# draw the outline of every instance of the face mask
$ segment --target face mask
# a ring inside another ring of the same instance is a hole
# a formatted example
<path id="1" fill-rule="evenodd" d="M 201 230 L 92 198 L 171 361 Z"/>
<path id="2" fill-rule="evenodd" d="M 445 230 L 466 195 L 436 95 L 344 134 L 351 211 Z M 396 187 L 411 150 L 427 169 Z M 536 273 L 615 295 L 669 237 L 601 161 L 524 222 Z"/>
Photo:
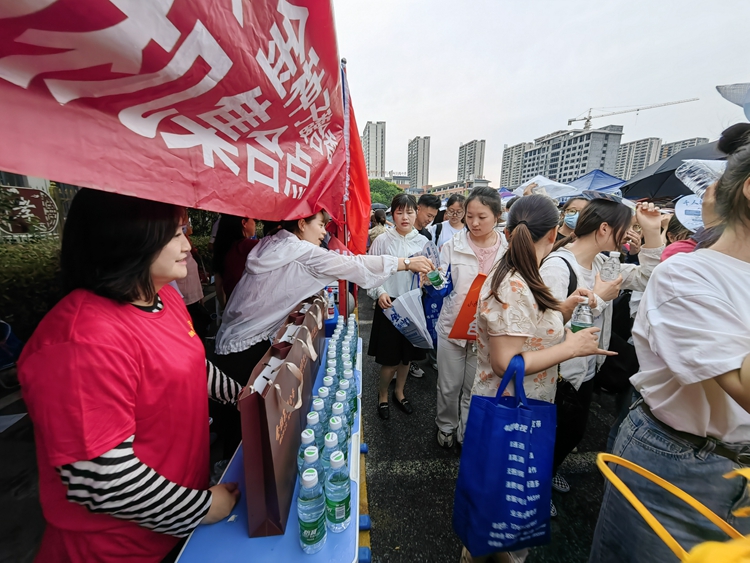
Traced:
<path id="1" fill-rule="evenodd" d="M 565 225 L 571 229 L 575 229 L 578 220 L 579 214 L 580 213 L 577 213 L 573 215 L 565 215 L 564 220 Z"/>
<path id="2" fill-rule="evenodd" d="M 507 222 L 508 217 L 508 213 L 506 212 L 502 212 L 501 215 L 501 219 L 500 217 L 501 222 Z"/>

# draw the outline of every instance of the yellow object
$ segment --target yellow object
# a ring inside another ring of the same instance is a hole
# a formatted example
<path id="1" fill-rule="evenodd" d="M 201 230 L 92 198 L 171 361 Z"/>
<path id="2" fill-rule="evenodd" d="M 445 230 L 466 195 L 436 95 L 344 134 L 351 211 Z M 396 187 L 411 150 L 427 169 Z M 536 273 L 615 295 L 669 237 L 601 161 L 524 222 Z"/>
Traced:
<path id="1" fill-rule="evenodd" d="M 629 461 L 615 455 L 600 453 L 597 458 L 597 465 L 603 474 L 638 512 L 656 533 L 681 561 L 692 563 L 716 562 L 731 563 L 750 562 L 750 539 L 744 536 L 700 502 L 677 487 L 645 469 Z M 727 543 L 707 542 L 694 547 L 689 554 L 684 550 L 664 527 L 635 496 L 632 492 L 614 473 L 607 465 L 607 462 L 625 467 L 661 487 L 691 506 L 728 535 L 733 541 Z M 723 478 L 732 478 L 737 476 L 750 477 L 750 468 L 744 468 L 726 474 Z M 744 516 L 750 514 L 747 508 L 734 512 L 735 516 Z"/>

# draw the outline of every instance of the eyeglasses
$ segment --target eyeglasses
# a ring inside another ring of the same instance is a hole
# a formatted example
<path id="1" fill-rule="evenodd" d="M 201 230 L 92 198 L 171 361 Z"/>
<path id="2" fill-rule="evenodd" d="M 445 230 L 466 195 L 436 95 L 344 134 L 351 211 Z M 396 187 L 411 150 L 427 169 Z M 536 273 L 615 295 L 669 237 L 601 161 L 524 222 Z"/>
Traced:
<path id="1" fill-rule="evenodd" d="M 564 210 L 564 215 L 568 216 L 572 216 L 577 214 L 581 211 L 580 210 L 572 208 L 571 208 Z"/>
<path id="2" fill-rule="evenodd" d="M 445 212 L 445 216 L 450 217 L 460 217 L 464 215 L 464 210 L 460 209 L 462 210 L 448 210 Z"/>

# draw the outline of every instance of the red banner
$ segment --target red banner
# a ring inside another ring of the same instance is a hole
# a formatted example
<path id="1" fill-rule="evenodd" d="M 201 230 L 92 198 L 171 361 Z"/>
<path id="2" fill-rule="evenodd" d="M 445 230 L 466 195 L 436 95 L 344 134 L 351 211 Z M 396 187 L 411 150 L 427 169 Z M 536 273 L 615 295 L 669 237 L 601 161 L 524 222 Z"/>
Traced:
<path id="1" fill-rule="evenodd" d="M 324 0 L 15 0 L 0 3 L 0 143 L 0 169 L 187 206 L 272 220 L 305 217 L 323 208 L 340 220 L 345 183 L 344 124 L 340 72 L 331 4 Z"/>

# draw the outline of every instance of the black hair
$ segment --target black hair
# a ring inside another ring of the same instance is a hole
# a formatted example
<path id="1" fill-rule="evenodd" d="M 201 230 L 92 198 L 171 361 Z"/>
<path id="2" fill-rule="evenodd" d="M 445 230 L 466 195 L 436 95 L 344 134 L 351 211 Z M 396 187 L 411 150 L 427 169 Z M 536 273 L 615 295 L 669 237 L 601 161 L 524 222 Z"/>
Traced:
<path id="1" fill-rule="evenodd" d="M 750 143 L 745 143 L 727 158 L 727 167 L 717 184 L 715 190 L 715 208 L 718 215 L 727 226 L 731 228 L 741 224 L 750 227 L 750 203 L 744 192 L 744 186 L 750 177 Z"/>
<path id="2" fill-rule="evenodd" d="M 381 209 L 378 209 L 374 211 L 374 223 L 376 224 L 385 225 L 386 223 L 386 217 L 385 210 Z"/>
<path id="3" fill-rule="evenodd" d="M 481 187 L 473 189 L 465 202 L 465 209 L 468 209 L 468 206 L 471 201 L 477 200 L 483 205 L 489 208 L 495 217 L 497 218 L 503 213 L 503 207 L 501 198 L 497 190 L 489 187 Z"/>
<path id="4" fill-rule="evenodd" d="M 299 222 L 300 218 L 295 220 L 287 220 L 281 222 L 283 229 L 289 232 L 294 233 L 299 233 Z M 328 223 L 330 220 L 330 215 L 324 210 L 322 210 L 308 217 L 304 218 L 305 222 L 309 224 L 316 218 L 319 213 L 322 213 L 323 217 L 324 223 Z"/>
<path id="5" fill-rule="evenodd" d="M 616 248 L 620 247 L 632 222 L 632 213 L 630 208 L 623 204 L 603 199 L 594 199 L 581 212 L 573 233 L 559 241 L 555 246 L 555 250 L 570 243 L 574 239 L 583 237 L 592 233 L 596 233 L 603 223 L 607 223 L 613 231 L 613 237 Z"/>
<path id="6" fill-rule="evenodd" d="M 214 244 L 214 252 L 212 262 L 213 271 L 223 276 L 226 256 L 236 241 L 244 239 L 243 221 L 247 219 L 239 216 L 222 214 L 220 219 Z"/>
<path id="7" fill-rule="evenodd" d="M 576 196 L 571 198 L 563 205 L 561 210 L 563 213 L 571 206 L 574 201 L 589 201 L 586 197 L 580 196 Z"/>
<path id="8" fill-rule="evenodd" d="M 432 208 L 438 211 L 441 205 L 441 201 L 439 197 L 433 194 L 424 194 L 418 199 L 417 205 Z"/>
<path id="9" fill-rule="evenodd" d="M 464 195 L 458 194 L 452 194 L 447 201 L 446 207 L 449 208 L 456 203 L 460 203 L 463 205 L 466 199 Z"/>
<path id="10" fill-rule="evenodd" d="M 404 193 L 400 193 L 393 198 L 390 207 L 392 216 L 396 211 L 403 209 L 417 210 L 417 202 L 414 196 Z"/>
<path id="11" fill-rule="evenodd" d="M 498 293 L 500 286 L 506 277 L 516 272 L 522 277 L 530 289 L 539 309 L 542 313 L 549 309 L 559 311 L 560 303 L 554 297 L 549 288 L 544 282 L 540 273 L 535 244 L 557 226 L 559 215 L 556 205 L 549 197 L 539 194 L 522 197 L 514 206 L 509 213 L 506 230 L 510 235 L 508 249 L 495 267 L 491 283 L 492 294 L 499 301 Z"/>
<path id="12" fill-rule="evenodd" d="M 717 145 L 718 150 L 729 155 L 733 154 L 747 142 L 750 135 L 750 123 L 738 123 L 729 127 L 723 131 Z"/>
<path id="13" fill-rule="evenodd" d="M 506 206 L 506 211 L 510 211 L 511 207 L 521 198 L 518 196 L 514 196 L 507 201 Z"/>
<path id="14" fill-rule="evenodd" d="M 671 217 L 666 230 L 667 236 L 667 245 L 671 244 L 671 243 L 687 239 L 691 236 L 691 231 L 681 223 L 676 214 Z M 671 234 L 671 240 L 669 239 Z"/>
<path id="15" fill-rule="evenodd" d="M 91 189 L 80 189 L 75 196 L 68 213 L 63 234 L 61 254 L 62 283 L 66 294 L 76 289 L 84 289 L 124 304 L 140 300 L 152 302 L 156 293 L 149 269 L 160 252 L 175 236 L 178 228 L 186 216 L 184 208 L 169 204 Z"/>

